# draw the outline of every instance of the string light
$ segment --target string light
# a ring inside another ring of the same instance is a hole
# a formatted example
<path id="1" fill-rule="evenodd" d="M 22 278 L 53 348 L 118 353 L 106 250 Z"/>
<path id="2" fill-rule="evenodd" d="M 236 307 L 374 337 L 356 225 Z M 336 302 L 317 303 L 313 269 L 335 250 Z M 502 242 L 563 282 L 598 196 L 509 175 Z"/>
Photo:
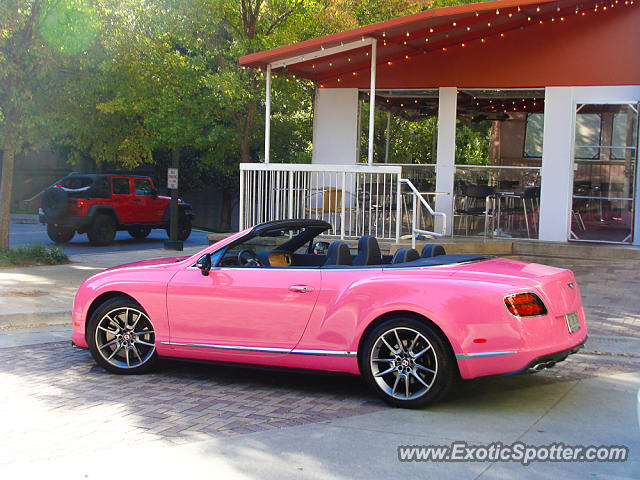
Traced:
<path id="1" fill-rule="evenodd" d="M 408 38 L 410 35 L 410 34 L 407 30 L 406 35 Z"/>
<path id="2" fill-rule="evenodd" d="M 470 31 L 471 29 L 470 25 L 469 27 L 468 25 L 466 28 L 467 31 Z"/>
<path id="3" fill-rule="evenodd" d="M 489 27 L 491 27 L 491 22 L 488 22 L 487 25 Z"/>
<path id="4" fill-rule="evenodd" d="M 466 46 L 465 43 L 462 43 L 461 46 L 462 47 L 464 48 Z"/>
<path id="5" fill-rule="evenodd" d="M 495 11 L 496 15 L 499 15 L 500 14 L 499 9 L 496 9 L 496 13 Z"/>
<path id="6" fill-rule="evenodd" d="M 430 28 L 430 33 L 433 33 L 434 31 L 434 29 L 432 28 Z"/>
<path id="7" fill-rule="evenodd" d="M 536 12 L 540 12 L 540 10 L 541 10 L 539 6 L 536 8 Z"/>

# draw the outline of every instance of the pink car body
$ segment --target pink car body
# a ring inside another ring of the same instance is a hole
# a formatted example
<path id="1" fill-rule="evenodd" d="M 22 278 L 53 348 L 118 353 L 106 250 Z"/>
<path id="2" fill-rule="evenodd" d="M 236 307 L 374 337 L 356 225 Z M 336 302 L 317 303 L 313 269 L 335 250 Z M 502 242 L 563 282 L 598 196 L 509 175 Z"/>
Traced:
<path id="1" fill-rule="evenodd" d="M 367 333 L 380 319 L 399 313 L 427 319 L 437 326 L 449 342 L 461 377 L 467 379 L 484 376 L 515 373 L 535 366 L 548 366 L 576 351 L 586 341 L 587 331 L 579 289 L 572 271 L 538 264 L 498 258 L 438 265 L 397 268 L 385 264 L 364 268 L 245 268 L 214 266 L 205 277 L 195 263 L 207 253 L 214 253 L 249 233 L 248 228 L 191 256 L 147 260 L 110 269 L 89 277 L 79 288 L 73 307 L 73 344 L 87 348 L 87 322 L 100 304 L 115 295 L 126 294 L 142 306 L 154 325 L 157 356 L 334 371 L 360 374 L 359 355 Z M 546 306 L 547 314 L 528 317 L 514 316 L 505 305 L 505 297 L 520 293 L 535 293 Z M 567 318 L 568 314 L 576 314 L 581 327 L 570 334 Z"/>

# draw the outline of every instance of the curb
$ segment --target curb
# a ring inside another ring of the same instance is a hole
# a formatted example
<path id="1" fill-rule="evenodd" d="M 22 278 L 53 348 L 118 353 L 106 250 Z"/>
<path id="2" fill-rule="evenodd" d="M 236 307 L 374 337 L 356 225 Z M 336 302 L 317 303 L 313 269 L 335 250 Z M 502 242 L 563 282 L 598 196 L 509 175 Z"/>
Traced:
<path id="1" fill-rule="evenodd" d="M 10 214 L 10 222 L 17 224 L 40 224 L 38 215 L 30 214 Z"/>
<path id="2" fill-rule="evenodd" d="M 71 325 L 71 310 L 59 310 L 55 311 L 46 311 L 35 313 L 24 313 L 6 314 L 0 315 L 0 330 L 7 329 L 35 327 L 57 325 Z"/>

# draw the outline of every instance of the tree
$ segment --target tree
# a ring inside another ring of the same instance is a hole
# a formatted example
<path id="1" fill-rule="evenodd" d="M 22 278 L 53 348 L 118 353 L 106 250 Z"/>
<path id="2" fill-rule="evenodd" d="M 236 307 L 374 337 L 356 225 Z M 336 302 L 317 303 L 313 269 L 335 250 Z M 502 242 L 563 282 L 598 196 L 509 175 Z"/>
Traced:
<path id="1" fill-rule="evenodd" d="M 91 18 L 89 6 L 81 0 L 3 0 L 0 4 L 0 146 L 2 150 L 2 181 L 0 187 L 0 249 L 7 249 L 9 245 L 10 208 L 15 156 L 25 150 L 45 144 L 54 121 L 51 108 L 53 99 L 62 99 L 54 85 L 77 77 L 78 67 L 83 62 L 78 59 L 95 38 L 95 25 Z"/>

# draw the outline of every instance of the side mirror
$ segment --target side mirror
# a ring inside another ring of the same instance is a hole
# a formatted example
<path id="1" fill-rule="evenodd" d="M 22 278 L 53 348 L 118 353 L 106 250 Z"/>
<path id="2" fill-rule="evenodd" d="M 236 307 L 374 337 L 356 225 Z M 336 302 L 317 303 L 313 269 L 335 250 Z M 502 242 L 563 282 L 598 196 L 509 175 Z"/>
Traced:
<path id="1" fill-rule="evenodd" d="M 328 251 L 329 246 L 329 242 L 320 241 L 314 243 L 312 248 L 313 252 L 313 254 L 318 255 L 326 255 Z"/>
<path id="2" fill-rule="evenodd" d="M 154 201 L 157 198 L 158 194 L 158 193 L 157 189 L 153 188 L 151 191 L 151 193 L 153 197 Z"/>
<path id="3" fill-rule="evenodd" d="M 211 254 L 207 254 L 200 258 L 196 264 L 196 266 L 200 269 L 203 276 L 208 276 L 211 269 Z"/>

